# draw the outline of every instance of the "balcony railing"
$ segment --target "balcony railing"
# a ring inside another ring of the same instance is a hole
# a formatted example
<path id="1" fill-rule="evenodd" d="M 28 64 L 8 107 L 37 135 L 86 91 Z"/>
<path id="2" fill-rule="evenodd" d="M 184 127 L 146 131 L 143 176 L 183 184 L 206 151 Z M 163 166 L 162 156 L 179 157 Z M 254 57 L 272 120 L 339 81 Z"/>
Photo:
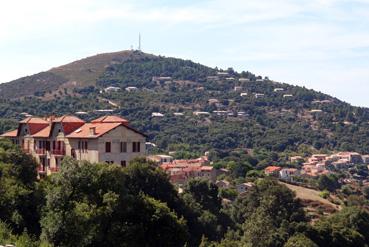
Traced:
<path id="1" fill-rule="evenodd" d="M 50 152 L 54 155 L 65 155 L 66 151 L 65 153 L 65 150 L 59 150 L 55 149 Z"/>
<path id="2" fill-rule="evenodd" d="M 47 154 L 46 153 L 46 149 L 37 149 L 35 150 L 36 154 L 43 155 Z"/>

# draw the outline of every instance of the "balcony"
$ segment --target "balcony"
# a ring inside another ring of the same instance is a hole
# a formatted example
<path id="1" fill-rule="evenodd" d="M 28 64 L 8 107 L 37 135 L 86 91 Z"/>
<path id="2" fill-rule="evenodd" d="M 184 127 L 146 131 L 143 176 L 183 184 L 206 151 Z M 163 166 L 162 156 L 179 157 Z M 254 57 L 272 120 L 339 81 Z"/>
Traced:
<path id="1" fill-rule="evenodd" d="M 46 155 L 46 149 L 37 149 L 35 150 L 36 154 L 41 155 Z"/>
<path id="2" fill-rule="evenodd" d="M 24 153 L 30 154 L 31 152 L 32 151 L 28 148 L 24 148 L 24 146 L 22 149 Z"/>
<path id="3" fill-rule="evenodd" d="M 66 153 L 64 149 L 60 150 L 56 149 L 55 149 L 50 152 L 54 155 L 57 155 L 64 156 Z"/>

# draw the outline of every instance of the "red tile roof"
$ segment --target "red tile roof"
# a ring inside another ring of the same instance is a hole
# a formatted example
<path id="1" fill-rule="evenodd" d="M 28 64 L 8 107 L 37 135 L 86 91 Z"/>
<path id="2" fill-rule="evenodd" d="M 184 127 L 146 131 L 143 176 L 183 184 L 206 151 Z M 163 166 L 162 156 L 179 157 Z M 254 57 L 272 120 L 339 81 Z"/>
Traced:
<path id="1" fill-rule="evenodd" d="M 277 172 L 281 170 L 283 168 L 276 166 L 267 166 L 269 167 L 265 168 L 265 172 L 270 173 Z"/>
<path id="2" fill-rule="evenodd" d="M 82 126 L 65 137 L 70 138 L 97 138 L 123 124 L 121 123 L 87 123 Z M 95 128 L 95 135 L 91 135 L 90 132 L 90 128 Z"/>
<path id="3" fill-rule="evenodd" d="M 16 129 L 17 130 L 13 130 L 2 134 L 1 137 L 17 137 L 17 134 L 18 130 Z"/>
<path id="4" fill-rule="evenodd" d="M 41 118 L 35 117 L 27 117 L 27 118 L 20 121 L 19 123 L 34 124 L 48 124 L 49 122 Z"/>
<path id="5" fill-rule="evenodd" d="M 93 123 L 121 123 L 128 124 L 128 120 L 125 119 L 118 116 L 105 116 L 101 117 L 90 122 Z"/>
<path id="6" fill-rule="evenodd" d="M 50 135 L 51 130 L 51 126 L 50 125 L 40 131 L 32 135 L 32 137 L 41 138 L 48 138 Z"/>
<path id="7" fill-rule="evenodd" d="M 41 118 L 35 117 L 29 117 L 19 122 L 18 132 L 17 135 L 19 135 L 20 127 L 23 124 L 27 125 L 30 133 L 32 135 L 38 132 L 49 125 L 49 122 Z"/>
<path id="8" fill-rule="evenodd" d="M 214 168 L 211 166 L 202 166 L 201 169 L 201 171 L 212 171 Z"/>
<path id="9" fill-rule="evenodd" d="M 81 119 L 75 116 L 67 115 L 65 115 L 54 119 L 53 122 L 71 123 L 84 123 L 86 122 Z"/>

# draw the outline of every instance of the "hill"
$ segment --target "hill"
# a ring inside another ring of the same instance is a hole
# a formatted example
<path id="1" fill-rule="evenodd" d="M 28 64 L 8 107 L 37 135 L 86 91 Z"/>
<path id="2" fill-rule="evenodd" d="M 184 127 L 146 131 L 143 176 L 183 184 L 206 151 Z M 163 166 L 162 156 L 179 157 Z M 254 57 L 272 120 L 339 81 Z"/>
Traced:
<path id="1" fill-rule="evenodd" d="M 275 152 L 292 151 L 303 151 L 307 147 L 315 149 L 342 150 L 365 152 L 369 147 L 369 125 L 369 109 L 354 107 L 331 96 L 305 88 L 277 82 L 246 72 L 237 72 L 230 68 L 226 70 L 212 68 L 187 60 L 150 55 L 137 51 L 124 51 L 115 53 L 102 54 L 87 58 L 31 76 L 0 85 L 2 96 L 0 102 L 0 118 L 21 119 L 20 113 L 25 112 L 33 115 L 70 114 L 77 112 L 88 112 L 80 117 L 89 120 L 102 114 L 107 114 L 107 110 L 130 119 L 135 127 L 147 133 L 151 141 L 156 143 L 159 148 L 167 150 L 183 150 L 198 153 L 208 150 L 214 150 L 218 155 L 223 156 L 234 150 L 261 148 Z M 163 118 L 152 116 L 154 112 L 164 114 Z M 126 87 L 136 87 L 127 92 Z M 109 87 L 117 87 L 113 90 L 105 90 Z"/>
<path id="2" fill-rule="evenodd" d="M 96 81 L 104 72 L 108 66 L 117 63 L 122 63 L 134 57 L 136 53 L 129 51 L 122 51 L 119 52 L 100 54 L 82 59 L 59 67 L 53 68 L 48 71 L 25 77 L 6 83 L 0 84 L 0 97 L 9 99 L 30 96 L 42 96 L 49 92 L 51 92 L 66 88 L 69 89 L 78 88 L 82 88 L 87 86 L 96 85 Z"/>

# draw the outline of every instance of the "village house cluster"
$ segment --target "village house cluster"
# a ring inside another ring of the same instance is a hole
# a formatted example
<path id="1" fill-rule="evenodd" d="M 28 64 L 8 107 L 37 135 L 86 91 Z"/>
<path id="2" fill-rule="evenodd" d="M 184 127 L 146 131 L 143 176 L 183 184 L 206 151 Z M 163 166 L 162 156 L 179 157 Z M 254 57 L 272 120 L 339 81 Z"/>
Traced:
<path id="1" fill-rule="evenodd" d="M 241 196 L 246 195 L 249 191 L 254 185 L 253 183 L 249 182 L 241 183 L 234 186 L 228 181 L 223 179 L 217 180 L 218 177 L 224 174 L 229 174 L 229 170 L 223 168 L 217 169 L 211 166 L 207 156 L 206 155 L 196 159 L 191 159 L 175 160 L 172 156 L 168 155 L 150 155 L 146 159 L 153 161 L 164 171 L 168 174 L 171 183 L 178 185 L 180 187 L 185 184 L 191 179 L 204 179 L 209 181 L 215 184 L 218 188 L 223 189 L 235 189 L 237 193 Z"/>
<path id="2" fill-rule="evenodd" d="M 39 174 L 49 174 L 59 170 L 62 161 L 65 156 L 70 156 L 78 160 L 85 160 L 94 163 L 101 162 L 118 164 L 125 166 L 133 158 L 145 155 L 145 149 L 146 135 L 130 127 L 127 120 L 117 116 L 104 116 L 87 123 L 78 117 L 66 115 L 59 117 L 45 117 L 43 118 L 30 116 L 20 122 L 17 129 L 3 134 L 1 137 L 10 139 L 13 143 L 17 144 L 27 153 L 33 156 L 39 165 L 38 170 Z"/>
<path id="3" fill-rule="evenodd" d="M 369 164 L 369 155 L 362 155 L 356 152 L 338 152 L 330 155 L 326 154 L 315 154 L 307 158 L 303 158 L 302 156 L 296 156 L 290 157 L 290 162 L 296 164 L 301 164 L 301 169 L 291 168 L 285 168 L 278 166 L 268 166 L 264 171 L 266 175 L 274 176 L 287 181 L 293 181 L 296 177 L 300 176 L 311 177 L 319 177 L 317 176 L 333 173 L 337 171 L 342 171 L 347 170 L 355 165 L 360 164 Z M 359 175 L 354 175 L 354 178 L 361 179 Z"/>
<path id="4" fill-rule="evenodd" d="M 177 160 L 173 159 L 172 156 L 166 155 L 151 155 L 146 158 L 157 163 L 160 168 L 166 172 L 169 176 L 170 181 L 174 184 L 183 185 L 189 180 L 195 178 L 200 178 L 209 180 L 214 183 L 215 183 L 217 176 L 229 172 L 225 169 L 215 169 L 212 165 L 211 167 L 207 156 L 203 156 L 197 159 Z"/>

